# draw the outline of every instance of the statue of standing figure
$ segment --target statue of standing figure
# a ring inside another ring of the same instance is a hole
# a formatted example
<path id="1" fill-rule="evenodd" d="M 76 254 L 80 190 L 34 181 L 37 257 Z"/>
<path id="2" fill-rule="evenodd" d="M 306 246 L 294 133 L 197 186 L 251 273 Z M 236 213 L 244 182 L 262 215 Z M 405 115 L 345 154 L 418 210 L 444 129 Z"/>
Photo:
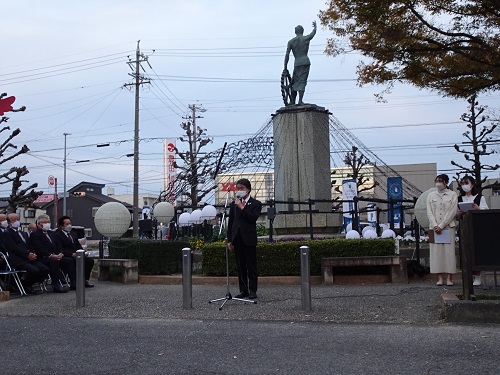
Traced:
<path id="1" fill-rule="evenodd" d="M 291 87 L 286 87 L 285 89 L 290 91 L 289 98 L 290 98 L 289 103 L 287 99 L 288 95 L 282 92 L 285 103 L 285 105 L 294 105 L 297 97 L 297 91 L 299 94 L 298 105 L 303 105 L 303 98 L 311 64 L 308 56 L 309 44 L 315 35 L 316 33 L 316 22 L 312 22 L 313 30 L 308 36 L 303 36 L 304 28 L 299 24 L 295 29 L 296 36 L 288 42 L 284 63 L 284 71 L 282 77 L 282 91 L 283 89 L 283 76 L 289 76 L 287 68 L 290 53 L 290 49 L 293 53 L 294 57 L 294 66 L 293 73 L 290 84 Z"/>

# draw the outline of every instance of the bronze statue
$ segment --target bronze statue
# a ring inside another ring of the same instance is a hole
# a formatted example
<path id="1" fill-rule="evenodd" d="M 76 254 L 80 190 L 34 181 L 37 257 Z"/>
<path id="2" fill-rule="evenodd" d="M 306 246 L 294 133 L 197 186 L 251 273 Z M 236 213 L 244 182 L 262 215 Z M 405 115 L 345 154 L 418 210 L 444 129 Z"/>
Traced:
<path id="1" fill-rule="evenodd" d="M 316 33 L 316 22 L 312 22 L 313 30 L 308 36 L 303 36 L 304 28 L 299 24 L 295 29 L 296 36 L 288 42 L 284 63 L 284 69 L 281 82 L 282 84 L 282 93 L 285 105 L 294 105 L 296 100 L 297 92 L 299 93 L 298 105 L 303 105 L 303 98 L 311 64 L 308 57 L 309 43 Z M 289 58 L 290 50 L 293 52 L 294 58 L 294 64 L 293 75 L 290 82 L 290 78 L 287 67 Z"/>

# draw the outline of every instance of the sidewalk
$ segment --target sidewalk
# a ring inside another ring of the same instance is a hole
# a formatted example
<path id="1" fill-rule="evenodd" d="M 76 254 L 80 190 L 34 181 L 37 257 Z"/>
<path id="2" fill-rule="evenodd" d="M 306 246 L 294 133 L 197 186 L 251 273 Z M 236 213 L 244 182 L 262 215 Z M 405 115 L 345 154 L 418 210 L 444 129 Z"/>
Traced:
<path id="1" fill-rule="evenodd" d="M 379 323 L 434 324 L 443 322 L 441 308 L 441 293 L 462 294 L 461 280 L 457 277 L 454 287 L 438 287 L 426 276 L 424 279 L 412 279 L 409 284 L 366 284 L 326 286 L 320 285 L 312 285 L 311 290 L 312 302 L 312 312 L 306 312 L 301 309 L 301 285 L 277 285 L 261 284 L 259 288 L 257 304 L 248 304 L 234 300 L 229 300 L 222 310 L 218 310 L 222 302 L 208 303 L 213 299 L 225 297 L 226 293 L 225 278 L 221 278 L 220 285 L 193 285 L 192 294 L 192 310 L 183 310 L 182 285 L 157 285 L 135 284 L 124 285 L 118 283 L 93 281 L 95 288 L 85 288 L 85 307 L 76 309 L 76 292 L 72 291 L 64 294 L 45 293 L 40 295 L 15 298 L 0 303 L 0 316 L 51 316 L 109 318 L 136 318 L 191 319 L 204 320 L 224 319 L 266 321 L 304 321 L 350 323 Z M 236 286 L 230 286 L 230 292 L 234 295 L 238 293 Z M 495 294 L 494 288 L 486 291 L 480 290 L 484 294 Z"/>

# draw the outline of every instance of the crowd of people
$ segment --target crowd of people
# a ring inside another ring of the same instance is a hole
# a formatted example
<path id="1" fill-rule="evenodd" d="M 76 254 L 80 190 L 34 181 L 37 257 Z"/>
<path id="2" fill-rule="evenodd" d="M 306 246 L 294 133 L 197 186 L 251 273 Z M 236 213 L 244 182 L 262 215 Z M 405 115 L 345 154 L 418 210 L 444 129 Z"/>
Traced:
<path id="1" fill-rule="evenodd" d="M 67 216 L 63 216 L 58 219 L 58 228 L 53 231 L 49 215 L 42 214 L 38 217 L 35 225 L 28 227 L 28 231 L 21 231 L 19 217 L 15 212 L 8 214 L 0 214 L 0 250 L 5 256 L 2 267 L 6 267 L 7 261 L 11 268 L 20 271 L 22 287 L 27 294 L 35 294 L 46 289 L 49 279 L 54 293 L 65 293 L 71 290 L 76 290 L 76 251 L 83 249 L 76 235 L 72 230 L 71 219 Z M 93 258 L 85 257 L 85 287 L 93 287 L 89 280 L 94 263 Z M 40 289 L 35 286 L 42 286 Z"/>

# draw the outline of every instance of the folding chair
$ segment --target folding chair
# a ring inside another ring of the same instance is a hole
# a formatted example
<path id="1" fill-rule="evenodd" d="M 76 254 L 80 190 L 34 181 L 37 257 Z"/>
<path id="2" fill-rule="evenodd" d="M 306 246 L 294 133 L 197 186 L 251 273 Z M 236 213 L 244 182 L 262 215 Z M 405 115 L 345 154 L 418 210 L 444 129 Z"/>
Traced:
<path id="1" fill-rule="evenodd" d="M 8 256 L 2 252 L 0 252 L 0 261 L 6 262 L 5 263 L 5 270 L 1 271 L 0 270 L 0 274 L 4 275 L 8 275 L 13 277 L 17 288 L 18 289 L 21 296 L 26 295 L 27 295 L 26 291 L 24 289 L 20 279 L 19 274 L 20 273 L 27 272 L 23 270 L 16 270 L 11 267 L 8 261 Z"/>

